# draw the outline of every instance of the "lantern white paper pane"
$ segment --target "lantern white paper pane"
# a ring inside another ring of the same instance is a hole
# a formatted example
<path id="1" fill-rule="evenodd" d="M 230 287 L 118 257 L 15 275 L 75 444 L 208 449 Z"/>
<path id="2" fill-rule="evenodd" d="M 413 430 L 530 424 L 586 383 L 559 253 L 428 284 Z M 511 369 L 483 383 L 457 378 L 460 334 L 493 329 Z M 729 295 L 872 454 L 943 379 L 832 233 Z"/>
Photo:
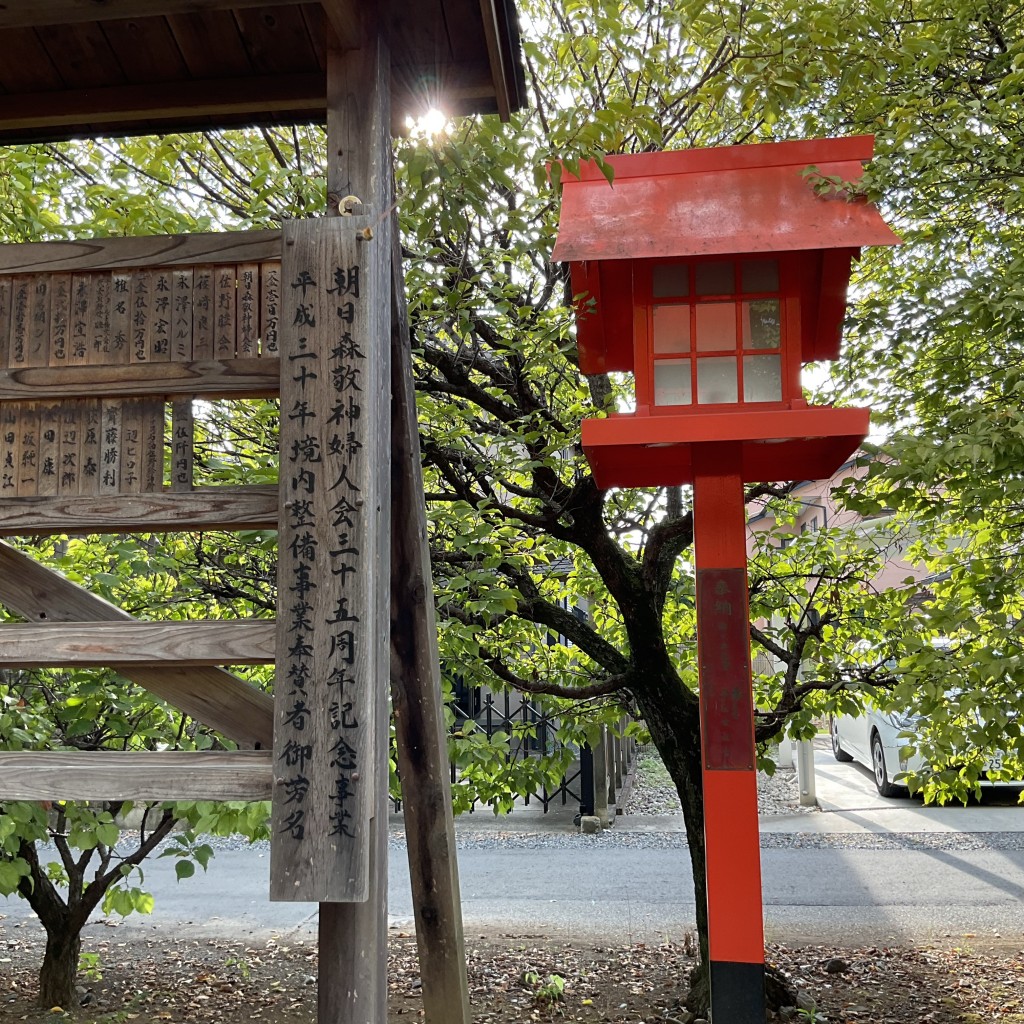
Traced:
<path id="1" fill-rule="evenodd" d="M 744 377 L 744 402 L 778 402 L 782 399 L 781 376 L 781 359 L 779 355 L 767 355 L 765 356 L 745 356 L 743 361 Z"/>
<path id="2" fill-rule="evenodd" d="M 697 370 L 698 404 L 734 403 L 738 401 L 737 371 L 737 361 L 732 358 L 706 358 L 698 361 Z"/>
<path id="3" fill-rule="evenodd" d="M 652 293 L 654 298 L 665 297 L 680 297 L 687 296 L 689 292 L 688 267 L 684 264 L 667 264 L 653 267 L 652 276 Z"/>
<path id="4" fill-rule="evenodd" d="M 696 264 L 696 294 L 704 296 L 711 295 L 729 295 L 735 292 L 734 279 L 734 268 L 732 262 L 711 262 Z"/>
<path id="5" fill-rule="evenodd" d="M 653 310 L 653 347 L 656 354 L 681 354 L 690 352 L 690 307 L 686 305 L 654 305 Z"/>
<path id="6" fill-rule="evenodd" d="M 773 260 L 753 260 L 742 262 L 741 269 L 742 292 L 746 293 L 771 292 L 778 292 L 779 286 L 778 263 Z"/>
<path id="7" fill-rule="evenodd" d="M 779 299 L 760 299 L 743 302 L 743 319 L 745 335 L 744 347 L 756 349 L 779 349 L 781 340 L 781 305 Z"/>
<path id="8" fill-rule="evenodd" d="M 696 351 L 702 352 L 735 350 L 737 345 L 736 328 L 736 304 L 731 303 L 701 303 L 696 306 Z"/>
<path id="9" fill-rule="evenodd" d="M 688 358 L 683 360 L 657 360 L 654 365 L 654 373 L 655 405 L 688 405 L 692 403 L 691 362 Z"/>

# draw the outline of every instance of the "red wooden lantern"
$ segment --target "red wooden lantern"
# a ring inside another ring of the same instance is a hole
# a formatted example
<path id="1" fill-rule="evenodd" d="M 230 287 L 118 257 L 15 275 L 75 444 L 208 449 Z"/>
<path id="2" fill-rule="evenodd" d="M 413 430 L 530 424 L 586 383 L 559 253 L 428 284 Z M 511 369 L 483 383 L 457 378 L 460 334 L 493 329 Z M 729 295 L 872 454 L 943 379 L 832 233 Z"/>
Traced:
<path id="1" fill-rule="evenodd" d="M 744 482 L 826 478 L 855 449 L 868 431 L 869 410 L 809 406 L 803 397 L 799 373 L 804 362 L 837 358 L 851 264 L 862 245 L 898 242 L 872 205 L 837 194 L 818 195 L 806 173 L 808 167 L 843 182 L 856 181 L 873 148 L 867 137 L 748 146 L 608 158 L 615 172 L 611 186 L 598 167 L 584 164 L 580 180 L 566 179 L 555 259 L 569 260 L 578 306 L 579 363 L 583 372 L 632 371 L 635 381 L 636 411 L 582 422 L 582 442 L 597 484 L 602 488 L 693 483 L 700 719 L 712 1018 L 727 1024 L 764 1024 L 764 960 L 746 568 Z"/>
<path id="2" fill-rule="evenodd" d="M 802 364 L 837 357 L 851 264 L 862 245 L 898 242 L 872 205 L 843 195 L 817 195 L 806 171 L 813 166 L 824 175 L 854 182 L 873 149 L 871 136 L 610 157 L 615 176 L 611 186 L 595 164 L 582 164 L 580 181 L 565 174 L 561 223 L 553 258 L 570 262 L 573 292 L 578 296 L 578 345 L 582 372 L 626 371 L 635 374 L 636 412 L 583 421 L 583 446 L 599 486 L 651 486 L 693 482 L 692 447 L 704 441 L 740 441 L 745 482 L 824 477 L 831 473 L 868 433 L 868 410 L 808 407 L 799 384 Z"/>

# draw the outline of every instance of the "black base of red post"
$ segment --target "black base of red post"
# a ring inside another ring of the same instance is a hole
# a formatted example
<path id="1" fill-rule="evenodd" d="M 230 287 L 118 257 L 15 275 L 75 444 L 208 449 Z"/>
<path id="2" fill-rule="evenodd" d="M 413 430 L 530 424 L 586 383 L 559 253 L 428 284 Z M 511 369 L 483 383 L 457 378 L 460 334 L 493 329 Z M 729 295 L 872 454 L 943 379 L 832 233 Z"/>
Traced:
<path id="1" fill-rule="evenodd" d="M 744 1024 L 765 1021 L 764 990 L 764 979 L 765 969 L 763 963 L 742 963 L 713 961 L 711 963 L 712 1020 L 716 1022 L 722 1021 L 726 1024 Z"/>

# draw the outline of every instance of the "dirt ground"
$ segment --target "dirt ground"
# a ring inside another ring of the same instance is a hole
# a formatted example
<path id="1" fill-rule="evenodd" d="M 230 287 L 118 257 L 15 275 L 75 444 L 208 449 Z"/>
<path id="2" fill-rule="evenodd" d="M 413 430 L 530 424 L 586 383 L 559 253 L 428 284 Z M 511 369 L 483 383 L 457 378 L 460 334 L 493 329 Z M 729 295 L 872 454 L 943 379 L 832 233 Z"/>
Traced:
<path id="1" fill-rule="evenodd" d="M 111 935 L 88 938 L 81 979 L 84 1003 L 75 1016 L 84 1024 L 162 1021 L 202 1024 L 311 1024 L 315 1016 L 317 956 L 312 943 L 276 941 L 249 946 L 233 942 L 120 942 L 112 929 Z M 541 936 L 466 936 L 474 1024 L 520 1024 L 525 1021 L 581 1021 L 596 1024 L 685 1024 L 690 1017 L 678 1004 L 682 983 L 694 962 L 692 944 L 649 946 L 598 946 L 548 942 Z M 947 949 L 785 947 L 773 945 L 768 954 L 815 1003 L 793 1019 L 834 1024 L 1024 1024 L 1024 951 L 1015 947 L 978 952 L 967 946 Z M 69 1016 L 67 1008 L 37 1008 L 34 1000 L 40 941 L 0 921 L 0 1021 L 37 1023 Z M 414 938 L 398 933 L 391 940 L 389 1024 L 412 1024 L 423 1016 Z"/>

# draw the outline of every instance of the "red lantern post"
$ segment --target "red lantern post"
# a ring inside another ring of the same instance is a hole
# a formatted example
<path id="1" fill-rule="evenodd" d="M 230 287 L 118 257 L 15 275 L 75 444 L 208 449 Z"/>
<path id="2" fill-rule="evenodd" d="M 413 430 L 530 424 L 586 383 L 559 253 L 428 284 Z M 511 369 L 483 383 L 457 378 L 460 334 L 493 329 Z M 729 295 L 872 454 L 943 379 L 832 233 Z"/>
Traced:
<path id="1" fill-rule="evenodd" d="M 560 231 L 553 258 L 570 262 L 577 312 L 580 366 L 583 373 L 633 372 L 636 412 L 583 421 L 581 441 L 600 488 L 693 484 L 697 620 L 712 1006 L 713 1019 L 726 1024 L 761 1024 L 764 1020 L 764 956 L 746 566 L 745 482 L 827 478 L 868 434 L 869 410 L 808 406 L 799 383 L 803 363 L 837 357 L 851 265 L 861 246 L 899 242 L 870 203 L 815 192 L 808 169 L 845 182 L 857 181 L 874 145 L 870 136 L 613 157 L 614 179 L 610 186 L 599 167 L 583 164 L 578 181 L 565 175 Z"/>

